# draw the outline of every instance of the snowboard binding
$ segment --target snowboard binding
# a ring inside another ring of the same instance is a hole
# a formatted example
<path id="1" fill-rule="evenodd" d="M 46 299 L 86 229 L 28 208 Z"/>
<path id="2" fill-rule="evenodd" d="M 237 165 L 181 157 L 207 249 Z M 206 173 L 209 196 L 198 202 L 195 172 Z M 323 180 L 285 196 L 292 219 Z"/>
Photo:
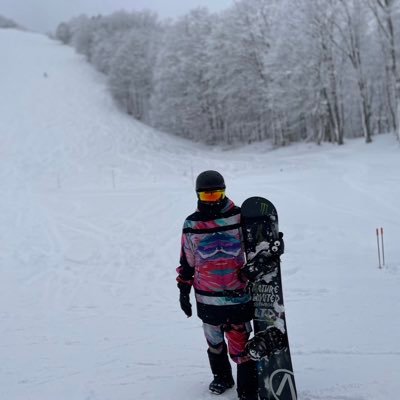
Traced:
<path id="1" fill-rule="evenodd" d="M 279 329 L 275 327 L 271 327 L 263 331 L 258 333 L 251 339 L 247 342 L 246 346 L 246 350 L 253 361 L 258 361 L 265 357 L 269 358 L 272 354 L 280 352 L 284 350 L 288 347 L 288 343 L 287 336 Z"/>

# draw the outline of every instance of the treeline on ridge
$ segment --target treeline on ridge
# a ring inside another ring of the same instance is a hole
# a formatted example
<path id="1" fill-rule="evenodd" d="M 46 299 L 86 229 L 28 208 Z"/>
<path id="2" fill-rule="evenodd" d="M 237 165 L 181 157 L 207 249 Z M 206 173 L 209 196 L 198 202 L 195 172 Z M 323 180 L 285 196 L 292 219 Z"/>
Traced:
<path id="1" fill-rule="evenodd" d="M 400 93 L 400 24 L 399 2 L 394 0 L 241 0 L 221 13 L 210 13 L 207 9 L 199 8 L 176 20 L 160 21 L 156 14 L 149 12 L 117 12 L 107 16 L 80 16 L 58 26 L 56 37 L 64 43 L 71 45 L 101 72 L 107 75 L 109 90 L 118 104 L 133 117 L 156 128 L 190 139 L 207 143 L 246 143 L 270 139 L 277 147 L 293 141 L 327 141 L 343 144 L 345 138 L 364 137 L 366 142 L 370 142 L 374 134 L 392 131 L 399 137 Z"/>

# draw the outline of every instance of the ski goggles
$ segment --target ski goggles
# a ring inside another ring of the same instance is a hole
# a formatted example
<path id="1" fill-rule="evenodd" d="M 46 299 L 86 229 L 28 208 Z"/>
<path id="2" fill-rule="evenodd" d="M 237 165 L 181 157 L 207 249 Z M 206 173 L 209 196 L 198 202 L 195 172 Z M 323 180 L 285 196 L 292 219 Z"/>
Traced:
<path id="1" fill-rule="evenodd" d="M 198 198 L 200 201 L 205 202 L 217 202 L 223 200 L 225 197 L 225 191 L 226 190 L 222 189 L 221 190 L 205 191 L 201 191 L 197 192 Z"/>

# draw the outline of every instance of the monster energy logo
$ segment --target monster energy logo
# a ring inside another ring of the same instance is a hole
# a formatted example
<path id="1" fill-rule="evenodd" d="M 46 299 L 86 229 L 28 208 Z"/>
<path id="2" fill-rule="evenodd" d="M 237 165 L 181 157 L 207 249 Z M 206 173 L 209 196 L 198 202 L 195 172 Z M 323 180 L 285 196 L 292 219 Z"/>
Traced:
<path id="1" fill-rule="evenodd" d="M 264 203 L 261 203 L 260 206 L 260 210 L 262 214 L 267 214 L 268 212 L 268 204 Z"/>

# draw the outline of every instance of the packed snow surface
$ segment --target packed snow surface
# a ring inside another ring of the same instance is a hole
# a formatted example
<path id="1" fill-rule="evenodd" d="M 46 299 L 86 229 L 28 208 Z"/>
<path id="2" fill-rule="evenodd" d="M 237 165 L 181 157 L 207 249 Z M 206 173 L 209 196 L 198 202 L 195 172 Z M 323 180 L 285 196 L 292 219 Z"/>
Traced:
<path id="1" fill-rule="evenodd" d="M 215 399 L 207 390 L 211 378 L 200 320 L 195 317 L 187 319 L 179 308 L 174 272 L 179 259 L 181 226 L 185 218 L 197 205 L 193 185 L 196 175 L 204 169 L 218 169 L 226 178 L 228 196 L 238 204 L 251 195 L 262 195 L 277 205 L 286 249 L 282 264 L 287 320 L 299 400 L 397 400 L 400 392 L 400 245 L 400 147 L 393 134 L 377 135 L 369 146 L 361 140 L 348 141 L 344 146 L 301 144 L 273 151 L 268 144 L 255 144 L 239 149 L 197 145 L 148 128 L 119 111 L 110 98 L 103 76 L 97 73 L 73 50 L 41 35 L 6 30 L 0 31 L 0 156 L 0 380 L 2 400 L 158 400 Z M 384 227 L 385 266 L 379 270 L 375 228 Z M 236 399 L 235 390 L 229 390 L 220 399 Z"/>

